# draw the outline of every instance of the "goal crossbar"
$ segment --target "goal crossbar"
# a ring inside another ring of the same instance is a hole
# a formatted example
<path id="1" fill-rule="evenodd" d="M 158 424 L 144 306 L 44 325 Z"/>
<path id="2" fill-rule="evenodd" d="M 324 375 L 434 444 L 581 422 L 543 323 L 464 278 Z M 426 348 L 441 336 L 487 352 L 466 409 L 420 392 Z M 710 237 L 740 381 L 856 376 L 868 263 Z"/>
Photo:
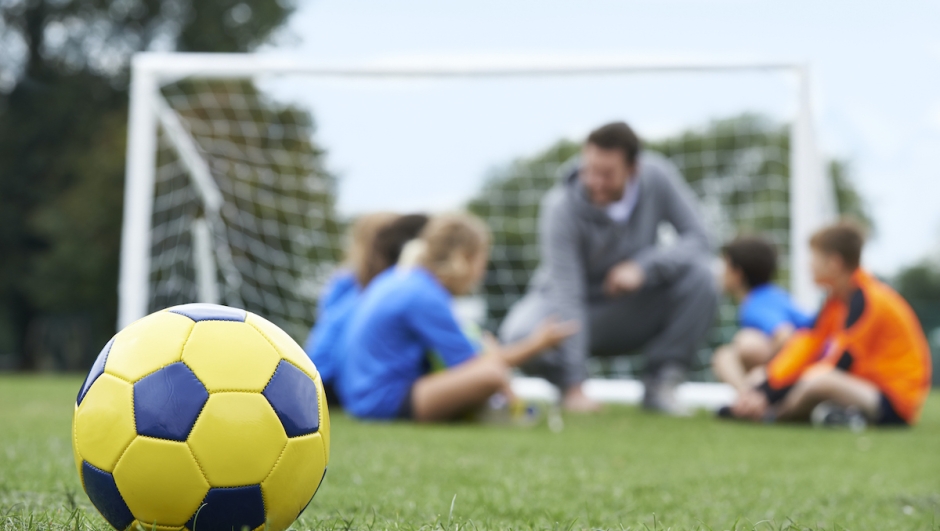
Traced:
<path id="1" fill-rule="evenodd" d="M 294 57 L 253 54 L 162 53 L 146 52 L 135 56 L 131 67 L 136 71 L 150 71 L 165 80 L 193 76 L 204 79 L 234 78 L 263 75 L 294 75 L 343 78 L 469 78 L 558 77 L 574 77 L 676 72 L 675 73 L 752 71 L 771 71 L 803 73 L 807 66 L 798 63 L 739 61 L 690 61 L 655 63 L 644 61 L 587 61 L 572 62 L 558 61 L 537 65 L 511 64 L 464 66 L 453 66 L 455 61 L 439 60 L 433 63 L 429 61 L 422 66 L 364 65 L 339 66 L 314 62 Z"/>

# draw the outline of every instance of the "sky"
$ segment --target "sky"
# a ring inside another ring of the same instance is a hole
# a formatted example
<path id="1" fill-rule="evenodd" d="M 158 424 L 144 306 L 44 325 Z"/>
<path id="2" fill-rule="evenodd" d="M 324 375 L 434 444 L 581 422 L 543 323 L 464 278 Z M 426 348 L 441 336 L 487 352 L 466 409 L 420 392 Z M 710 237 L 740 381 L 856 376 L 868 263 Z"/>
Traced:
<path id="1" fill-rule="evenodd" d="M 784 62 L 809 65 L 818 144 L 824 155 L 847 160 L 855 183 L 869 205 L 876 228 L 864 258 L 869 267 L 884 276 L 940 250 L 940 35 L 940 2 L 678 0 L 628 1 L 477 0 L 473 2 L 445 2 L 429 0 L 302 0 L 288 26 L 263 52 L 299 55 L 313 62 L 338 65 L 508 65 L 564 63 L 722 61 Z M 341 177 L 339 206 L 346 214 L 377 209 L 442 209 L 457 206 L 476 191 L 493 168 L 543 149 L 561 137 L 582 138 L 592 127 L 614 119 L 628 120 L 645 138 L 657 138 L 712 119 L 751 110 L 785 121 L 796 111 L 796 82 L 786 73 L 757 72 L 742 74 L 680 74 L 568 79 L 411 81 L 273 80 L 267 82 L 277 97 L 310 107 L 318 124 L 317 139 L 328 151 L 327 166 Z"/>

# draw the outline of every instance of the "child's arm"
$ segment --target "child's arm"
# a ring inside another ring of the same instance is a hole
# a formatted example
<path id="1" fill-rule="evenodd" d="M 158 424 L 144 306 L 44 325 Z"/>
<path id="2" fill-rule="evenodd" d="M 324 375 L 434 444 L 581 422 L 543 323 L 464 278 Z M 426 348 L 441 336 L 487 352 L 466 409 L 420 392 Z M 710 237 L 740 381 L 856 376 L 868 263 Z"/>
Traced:
<path id="1" fill-rule="evenodd" d="M 762 372 L 764 376 L 755 388 L 741 395 L 732 408 L 736 416 L 758 420 L 765 414 L 771 404 L 781 401 L 807 368 L 817 361 L 822 353 L 824 347 L 835 331 L 835 322 L 839 315 L 826 305 L 813 329 L 792 332 L 781 349 Z"/>
<path id="2" fill-rule="evenodd" d="M 771 337 L 772 343 L 772 352 L 775 354 L 780 351 L 793 335 L 796 329 L 792 324 L 787 322 L 780 325 L 775 329 Z"/>
<path id="3" fill-rule="evenodd" d="M 509 367 L 518 367 L 543 351 L 556 345 L 576 333 L 581 328 L 576 321 L 559 322 L 555 319 L 550 317 L 542 322 L 533 332 L 523 339 L 507 345 L 501 345 L 491 336 L 484 337 L 484 348 L 483 352 L 486 356 L 490 354 L 500 356 Z"/>
<path id="4" fill-rule="evenodd" d="M 797 381 L 805 369 L 817 361 L 823 352 L 828 336 L 817 332 L 809 331 L 795 334 L 791 339 L 772 361 L 767 365 L 767 384 L 771 390 L 779 391 L 789 387 Z"/>
<path id="5" fill-rule="evenodd" d="M 775 404 L 783 399 L 802 374 L 818 357 L 818 352 L 822 345 L 822 338 L 809 331 L 793 334 L 792 338 L 764 369 L 765 378 L 755 387 L 740 394 L 732 407 L 735 416 L 758 421 L 764 416 L 771 404 Z"/>

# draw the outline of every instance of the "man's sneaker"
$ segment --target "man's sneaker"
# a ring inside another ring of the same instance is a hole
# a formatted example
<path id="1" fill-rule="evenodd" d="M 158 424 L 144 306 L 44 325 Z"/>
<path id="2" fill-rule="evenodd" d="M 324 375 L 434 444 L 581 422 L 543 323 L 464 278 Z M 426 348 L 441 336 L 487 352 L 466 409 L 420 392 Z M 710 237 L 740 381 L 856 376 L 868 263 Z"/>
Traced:
<path id="1" fill-rule="evenodd" d="M 812 410 L 810 418 L 813 425 L 817 427 L 840 428 L 844 427 L 854 431 L 863 431 L 867 425 L 867 419 L 856 406 L 844 407 L 832 402 L 827 401 L 819 404 Z"/>
<path id="2" fill-rule="evenodd" d="M 688 409 L 680 405 L 677 399 L 677 388 L 685 379 L 685 370 L 681 365 L 669 363 L 661 367 L 656 371 L 644 377 L 644 394 L 642 405 L 644 409 L 672 416 L 690 416 Z"/>

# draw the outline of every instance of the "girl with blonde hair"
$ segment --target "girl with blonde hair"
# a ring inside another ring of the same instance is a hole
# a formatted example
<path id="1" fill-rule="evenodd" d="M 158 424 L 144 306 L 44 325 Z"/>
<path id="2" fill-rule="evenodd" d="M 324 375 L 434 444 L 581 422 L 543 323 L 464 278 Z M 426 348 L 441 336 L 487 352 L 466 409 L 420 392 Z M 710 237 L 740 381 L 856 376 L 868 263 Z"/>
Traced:
<path id="1" fill-rule="evenodd" d="M 413 267 L 402 267 L 376 279 L 364 293 L 346 332 L 346 359 L 342 375 L 341 397 L 346 410 L 359 418 L 380 419 L 409 419 L 421 422 L 445 421 L 454 419 L 483 404 L 496 392 L 507 391 L 511 370 L 576 332 L 577 323 L 546 320 L 530 335 L 513 344 L 500 345 L 490 338 L 485 339 L 483 349 L 476 349 L 460 328 L 451 307 L 453 296 L 469 294 L 484 277 L 489 256 L 490 234 L 484 223 L 473 215 L 457 213 L 434 216 L 417 239 L 403 253 L 402 259 L 414 263 Z"/>

